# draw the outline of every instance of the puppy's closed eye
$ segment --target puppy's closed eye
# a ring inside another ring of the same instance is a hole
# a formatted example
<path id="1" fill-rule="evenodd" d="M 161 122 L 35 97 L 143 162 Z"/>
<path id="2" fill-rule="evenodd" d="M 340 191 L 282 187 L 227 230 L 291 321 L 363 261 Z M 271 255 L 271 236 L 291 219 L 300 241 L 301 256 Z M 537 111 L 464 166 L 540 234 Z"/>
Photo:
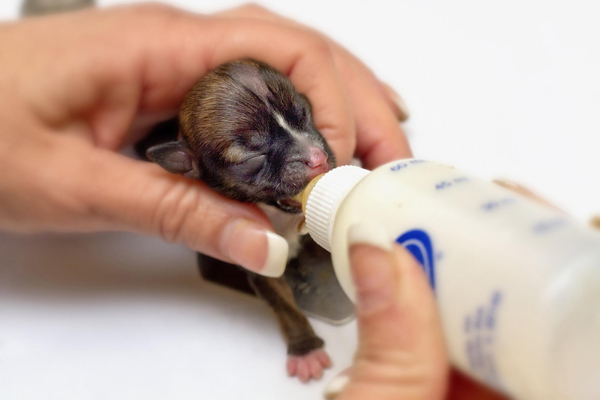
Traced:
<path id="1" fill-rule="evenodd" d="M 250 158 L 237 164 L 233 165 L 229 167 L 230 172 L 235 174 L 245 179 L 250 179 L 256 177 L 264 167 L 267 159 L 266 155 L 259 155 Z"/>

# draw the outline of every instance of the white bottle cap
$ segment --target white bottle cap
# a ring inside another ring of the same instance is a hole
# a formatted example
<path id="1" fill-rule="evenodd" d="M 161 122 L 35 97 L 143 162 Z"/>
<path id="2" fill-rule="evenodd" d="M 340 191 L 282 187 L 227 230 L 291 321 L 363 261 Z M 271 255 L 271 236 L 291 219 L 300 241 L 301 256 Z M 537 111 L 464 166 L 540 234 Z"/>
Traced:
<path id="1" fill-rule="evenodd" d="M 342 201 L 352 188 L 363 178 L 370 173 L 370 171 L 356 166 L 343 166 L 334 169 L 323 176 L 316 184 L 310 193 L 307 200 L 305 213 L 306 219 L 306 225 L 311 236 L 315 242 L 327 250 L 331 252 L 331 235 L 337 210 Z"/>

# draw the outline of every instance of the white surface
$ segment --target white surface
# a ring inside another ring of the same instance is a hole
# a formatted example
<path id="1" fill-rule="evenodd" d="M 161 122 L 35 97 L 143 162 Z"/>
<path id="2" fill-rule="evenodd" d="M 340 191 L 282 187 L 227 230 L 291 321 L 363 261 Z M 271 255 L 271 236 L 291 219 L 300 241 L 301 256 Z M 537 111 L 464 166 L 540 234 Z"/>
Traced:
<path id="1" fill-rule="evenodd" d="M 271 0 L 260 3 L 327 32 L 367 62 L 379 76 L 401 91 L 413 115 L 407 126 L 416 156 L 450 163 L 483 177 L 510 177 L 532 187 L 582 220 L 600 209 L 600 128 L 600 78 L 600 26 L 597 22 L 600 3 L 589 0 L 579 2 L 518 0 L 496 3 L 473 1 L 337 1 L 309 0 L 290 2 Z M 0 399 L 165 399 L 234 399 L 319 399 L 321 386 L 334 375 L 330 371 L 320 383 L 303 386 L 284 377 L 284 347 L 272 317 L 260 303 L 198 282 L 193 254 L 181 247 L 163 244 L 156 240 L 121 234 L 49 237 L 0 237 L 3 265 L 0 271 Z M 338 370 L 348 365 L 355 342 L 354 325 L 338 328 L 315 323 L 316 330 L 325 338 Z M 171 1 L 207 13 L 239 2 L 224 0 Z M 0 19 L 15 18 L 19 0 L 0 1 Z M 100 2 L 102 5 L 122 3 L 116 0 Z"/>
<path id="2" fill-rule="evenodd" d="M 109 233 L 92 235 L 40 236 L 23 238 L 0 235 L 0 253 L 4 261 L 0 273 L 0 396 L 3 400 L 22 399 L 66 400 L 99 399 L 208 399 L 212 400 L 247 399 L 319 399 L 325 380 L 305 386 L 285 375 L 285 347 L 274 318 L 260 300 L 203 282 L 199 279 L 194 254 L 184 248 L 152 239 L 126 234 Z M 335 370 L 339 371 L 350 363 L 355 340 L 354 323 L 340 328 L 313 321 L 313 327 L 328 343 L 327 347 L 336 362 Z"/>

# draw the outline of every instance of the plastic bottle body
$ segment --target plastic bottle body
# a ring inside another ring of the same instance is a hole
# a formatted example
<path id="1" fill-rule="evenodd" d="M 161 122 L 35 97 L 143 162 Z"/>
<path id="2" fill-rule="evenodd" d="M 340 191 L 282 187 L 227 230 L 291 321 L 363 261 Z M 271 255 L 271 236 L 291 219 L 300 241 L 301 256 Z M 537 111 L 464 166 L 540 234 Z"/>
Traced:
<path id="1" fill-rule="evenodd" d="M 342 286 L 353 300 L 354 296 L 348 261 L 347 232 L 352 225 L 362 222 L 376 223 L 383 227 L 392 241 L 403 244 L 422 264 L 435 291 L 451 361 L 463 371 L 517 398 L 532 400 L 588 400 L 600 398 L 600 235 L 579 225 L 563 214 L 488 182 L 468 176 L 453 168 L 421 160 L 402 160 L 380 167 L 363 178 L 339 201 L 329 233 L 334 268 Z M 328 183 L 324 177 L 317 185 Z"/>

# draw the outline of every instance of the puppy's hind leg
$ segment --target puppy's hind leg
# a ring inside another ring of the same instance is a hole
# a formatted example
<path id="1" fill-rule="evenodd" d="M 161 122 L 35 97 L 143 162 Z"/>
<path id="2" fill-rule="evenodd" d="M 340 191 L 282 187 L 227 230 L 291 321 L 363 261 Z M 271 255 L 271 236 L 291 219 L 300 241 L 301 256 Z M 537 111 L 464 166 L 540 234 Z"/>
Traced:
<path id="1" fill-rule="evenodd" d="M 292 292 L 284 278 L 269 278 L 248 272 L 248 281 L 259 297 L 265 300 L 275 314 L 280 326 L 288 348 L 288 354 L 287 369 L 290 376 L 298 376 L 301 381 L 306 382 L 311 379 L 318 379 L 323 375 L 323 370 L 331 366 L 331 360 L 323 348 L 325 342 L 315 334 L 309 322 L 302 312 L 296 306 Z"/>

